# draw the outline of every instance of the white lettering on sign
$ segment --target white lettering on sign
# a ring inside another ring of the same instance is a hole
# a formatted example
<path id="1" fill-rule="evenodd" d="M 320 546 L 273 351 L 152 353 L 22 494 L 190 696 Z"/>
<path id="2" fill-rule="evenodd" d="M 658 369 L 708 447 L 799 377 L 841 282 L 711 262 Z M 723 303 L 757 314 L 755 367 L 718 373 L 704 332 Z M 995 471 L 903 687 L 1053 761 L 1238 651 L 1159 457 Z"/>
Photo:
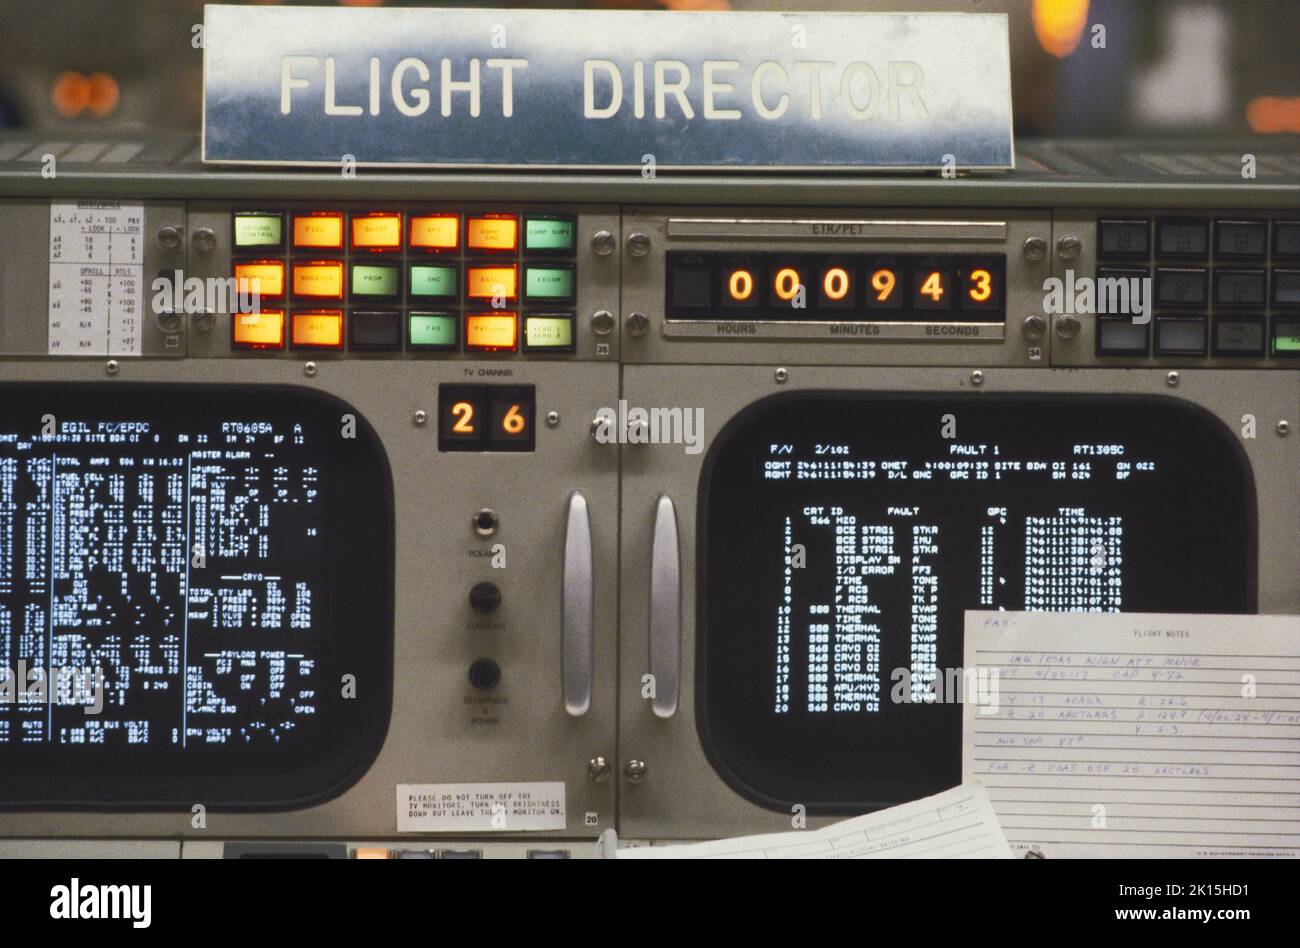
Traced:
<path id="1" fill-rule="evenodd" d="M 396 788 L 397 832 L 500 832 L 562 830 L 566 829 L 566 802 L 564 781 L 548 782 L 443 784 L 399 784 Z"/>
<path id="2" fill-rule="evenodd" d="M 81 202 L 50 205 L 48 325 L 47 353 L 52 356 L 141 356 L 143 348 L 142 340 L 144 305 L 143 256 L 144 207 L 113 202 Z"/>

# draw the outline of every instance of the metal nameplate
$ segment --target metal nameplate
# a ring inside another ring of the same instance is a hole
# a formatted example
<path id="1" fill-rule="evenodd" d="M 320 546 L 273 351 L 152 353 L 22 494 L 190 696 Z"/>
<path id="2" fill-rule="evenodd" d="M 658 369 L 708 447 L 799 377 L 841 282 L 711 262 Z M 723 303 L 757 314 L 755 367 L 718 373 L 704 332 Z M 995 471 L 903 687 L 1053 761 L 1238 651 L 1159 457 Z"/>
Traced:
<path id="1" fill-rule="evenodd" d="M 204 30 L 204 160 L 213 163 L 410 167 L 639 169 L 646 178 L 665 169 L 857 170 L 868 169 L 1006 169 L 1014 166 L 1008 26 L 1003 14 L 773 13 L 207 6 Z"/>
<path id="2" fill-rule="evenodd" d="M 768 219 L 670 218 L 667 223 L 667 236 L 674 238 L 724 239 L 807 239 L 912 240 L 932 242 L 942 242 L 962 240 L 1006 241 L 1006 222 L 853 220 L 839 219 Z"/>
<path id="3" fill-rule="evenodd" d="M 715 320 L 664 320 L 662 327 L 663 336 L 670 338 L 731 338 L 748 340 L 770 338 L 811 340 L 852 339 L 865 341 L 990 342 L 1003 341 L 1006 336 L 1005 325 L 1001 323 L 818 321 L 761 320 L 755 321 L 719 319 Z"/>

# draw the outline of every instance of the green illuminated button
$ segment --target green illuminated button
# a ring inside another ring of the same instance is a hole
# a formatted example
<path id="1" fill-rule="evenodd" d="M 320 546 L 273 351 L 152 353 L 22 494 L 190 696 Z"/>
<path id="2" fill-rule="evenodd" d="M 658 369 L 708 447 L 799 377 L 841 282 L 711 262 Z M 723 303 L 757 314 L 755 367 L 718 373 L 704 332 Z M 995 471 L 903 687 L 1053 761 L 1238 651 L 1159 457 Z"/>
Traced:
<path id="1" fill-rule="evenodd" d="M 527 299 L 573 299 L 574 272 L 572 267 L 546 267 L 528 266 L 525 270 L 524 292 Z"/>
<path id="2" fill-rule="evenodd" d="M 524 341 L 525 350 L 543 349 L 572 351 L 574 347 L 573 332 L 573 317 L 569 315 L 554 315 L 552 316 L 529 316 L 525 318 Z"/>
<path id="3" fill-rule="evenodd" d="M 1295 358 L 1300 358 L 1300 321 L 1279 321 L 1274 322 L 1273 330 L 1272 351 L 1275 356 Z"/>
<path id="4" fill-rule="evenodd" d="M 575 224 L 572 218 L 555 218 L 527 217 L 525 223 L 525 251 L 547 251 L 556 252 L 573 250 L 575 242 Z"/>
<path id="5" fill-rule="evenodd" d="M 233 221 L 233 240 L 235 248 L 255 248 L 278 247 L 282 245 L 283 237 L 283 219 L 280 213 L 253 213 L 235 213 Z"/>
<path id="6" fill-rule="evenodd" d="M 354 264 L 351 271 L 351 291 L 354 296 L 375 297 L 396 297 L 399 293 L 399 271 L 396 267 Z"/>
<path id="7" fill-rule="evenodd" d="M 447 298 L 454 297 L 457 292 L 457 269 L 452 266 L 437 266 L 413 265 L 410 269 L 410 294 L 414 297 L 438 297 Z"/>
<path id="8" fill-rule="evenodd" d="M 457 343 L 457 316 L 443 313 L 411 313 L 409 317 L 408 332 L 408 340 L 410 348 L 454 348 Z"/>

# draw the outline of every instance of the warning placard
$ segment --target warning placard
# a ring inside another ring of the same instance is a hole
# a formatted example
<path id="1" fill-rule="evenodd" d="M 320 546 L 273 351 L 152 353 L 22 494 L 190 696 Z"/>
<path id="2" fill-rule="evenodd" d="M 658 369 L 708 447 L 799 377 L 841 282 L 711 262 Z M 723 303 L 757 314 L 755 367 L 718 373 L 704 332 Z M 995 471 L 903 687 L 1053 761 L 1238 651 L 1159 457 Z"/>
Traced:
<path id="1" fill-rule="evenodd" d="M 504 832 L 562 830 L 566 828 L 565 785 L 563 781 L 548 782 L 444 784 L 401 784 L 396 787 L 397 831 L 402 832 Z"/>

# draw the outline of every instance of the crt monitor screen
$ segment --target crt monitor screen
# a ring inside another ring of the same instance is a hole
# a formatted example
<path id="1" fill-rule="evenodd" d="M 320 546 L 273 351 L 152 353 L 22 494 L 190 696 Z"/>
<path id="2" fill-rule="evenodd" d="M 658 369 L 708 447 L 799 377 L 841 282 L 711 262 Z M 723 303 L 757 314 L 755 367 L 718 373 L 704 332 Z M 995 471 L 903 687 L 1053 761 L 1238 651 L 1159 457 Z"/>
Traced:
<path id="1" fill-rule="evenodd" d="M 0 805 L 146 805 L 171 802 L 260 807 L 291 806 L 338 791 L 369 762 L 383 736 L 391 690 L 391 485 L 384 455 L 368 426 L 341 403 L 300 389 L 5 386 L 0 397 L 0 781 Z M 354 675 L 354 695 L 344 695 L 344 674 Z"/>
<path id="2" fill-rule="evenodd" d="M 711 762 L 739 792 L 767 806 L 834 810 L 871 809 L 924 796 L 960 782 L 960 706 L 949 702 L 963 659 L 963 614 L 966 609 L 1239 613 L 1255 611 L 1255 507 L 1253 479 L 1244 453 L 1226 427 L 1196 406 L 1157 398 L 975 396 L 942 398 L 822 393 L 778 397 L 749 407 L 721 431 L 706 460 L 700 484 L 696 687 L 697 725 Z"/>

